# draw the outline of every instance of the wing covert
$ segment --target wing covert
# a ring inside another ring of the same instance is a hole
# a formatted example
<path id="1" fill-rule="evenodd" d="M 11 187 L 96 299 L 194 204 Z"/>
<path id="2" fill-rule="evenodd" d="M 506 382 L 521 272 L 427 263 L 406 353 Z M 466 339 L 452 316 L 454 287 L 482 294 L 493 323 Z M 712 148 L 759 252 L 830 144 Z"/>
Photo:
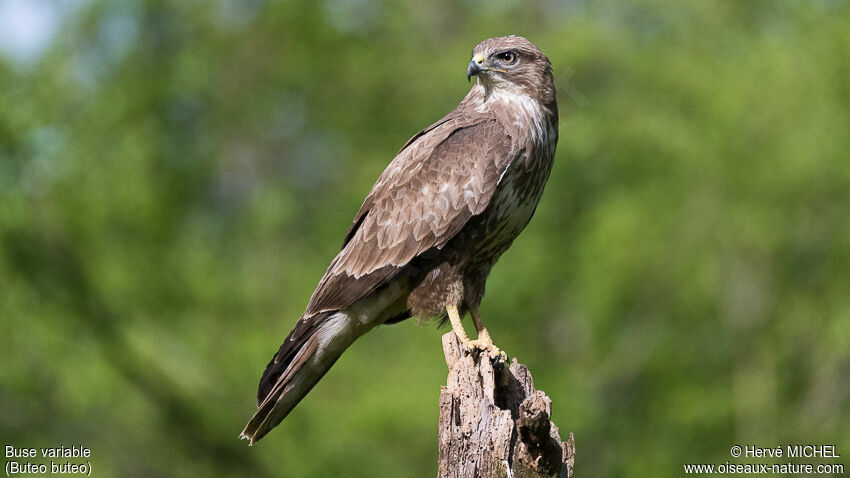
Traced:
<path id="1" fill-rule="evenodd" d="M 511 137 L 497 121 L 490 119 L 473 124 L 459 125 L 454 121 L 444 121 L 415 136 L 386 168 L 366 198 L 347 235 L 342 250 L 331 263 L 311 299 L 306 315 L 346 307 L 387 282 L 415 257 L 432 248 L 441 248 L 457 234 L 471 217 L 484 211 L 491 199 L 502 174 L 516 156 Z"/>

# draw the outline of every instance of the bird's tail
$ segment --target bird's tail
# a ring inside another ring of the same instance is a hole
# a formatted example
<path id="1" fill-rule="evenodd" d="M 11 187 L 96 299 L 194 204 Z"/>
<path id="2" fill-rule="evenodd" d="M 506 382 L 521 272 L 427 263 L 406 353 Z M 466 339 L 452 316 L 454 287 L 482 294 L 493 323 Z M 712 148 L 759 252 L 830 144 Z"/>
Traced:
<path id="1" fill-rule="evenodd" d="M 337 311 L 319 314 L 301 319 L 291 332 L 267 367 L 260 381 L 258 393 L 258 409 L 239 437 L 249 440 L 252 445 L 259 440 L 283 420 L 325 374 L 354 339 L 345 323 L 348 318 L 346 314 Z"/>

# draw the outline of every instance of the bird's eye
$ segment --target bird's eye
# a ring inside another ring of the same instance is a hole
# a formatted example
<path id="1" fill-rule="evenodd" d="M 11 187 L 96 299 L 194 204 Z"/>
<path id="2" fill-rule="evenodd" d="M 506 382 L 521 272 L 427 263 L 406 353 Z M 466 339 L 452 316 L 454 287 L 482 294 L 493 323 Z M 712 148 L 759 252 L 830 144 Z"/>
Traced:
<path id="1" fill-rule="evenodd" d="M 507 65 L 511 65 L 517 62 L 517 56 L 514 52 L 510 51 L 506 51 L 501 53 L 497 55 L 497 58 L 503 63 Z"/>

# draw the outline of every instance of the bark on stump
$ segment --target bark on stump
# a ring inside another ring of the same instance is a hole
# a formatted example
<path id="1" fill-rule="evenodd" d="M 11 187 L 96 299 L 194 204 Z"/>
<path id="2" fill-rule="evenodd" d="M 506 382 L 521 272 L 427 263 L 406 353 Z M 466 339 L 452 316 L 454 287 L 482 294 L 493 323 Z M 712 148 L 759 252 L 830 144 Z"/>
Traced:
<path id="1" fill-rule="evenodd" d="M 446 386 L 441 387 L 440 401 L 438 478 L 477 478 L 506 477 L 513 478 L 548 477 L 573 478 L 574 440 L 571 432 L 567 442 L 561 442 L 558 428 L 550 421 L 551 401 L 543 391 L 535 390 L 532 377 L 527 368 L 513 359 L 508 368 L 501 364 L 494 367 L 488 356 L 466 353 L 454 333 L 450 332 L 441 337 L 449 372 Z"/>

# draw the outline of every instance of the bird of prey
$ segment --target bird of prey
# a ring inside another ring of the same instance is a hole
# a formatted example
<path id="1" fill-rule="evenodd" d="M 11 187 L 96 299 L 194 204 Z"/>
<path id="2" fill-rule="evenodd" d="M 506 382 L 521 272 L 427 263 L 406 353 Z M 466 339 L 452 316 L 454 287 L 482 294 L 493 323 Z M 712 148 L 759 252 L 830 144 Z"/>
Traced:
<path id="1" fill-rule="evenodd" d="M 558 110 L 550 60 L 530 41 L 514 35 L 484 40 L 474 48 L 466 73 L 478 80 L 455 110 L 409 139 L 378 179 L 364 201 L 344 239 L 342 249 L 332 261 L 315 290 L 304 313 L 268 365 L 259 383 L 258 409 L 240 436 L 253 444 L 281 422 L 356 339 L 378 325 L 394 323 L 413 316 L 423 319 L 447 316 L 455 333 L 468 350 L 479 349 L 494 357 L 499 354 L 478 312 L 490 270 L 532 218 L 551 170 L 558 134 Z M 461 317 L 469 311 L 478 334 L 476 340 L 469 340 L 461 324 Z"/>

